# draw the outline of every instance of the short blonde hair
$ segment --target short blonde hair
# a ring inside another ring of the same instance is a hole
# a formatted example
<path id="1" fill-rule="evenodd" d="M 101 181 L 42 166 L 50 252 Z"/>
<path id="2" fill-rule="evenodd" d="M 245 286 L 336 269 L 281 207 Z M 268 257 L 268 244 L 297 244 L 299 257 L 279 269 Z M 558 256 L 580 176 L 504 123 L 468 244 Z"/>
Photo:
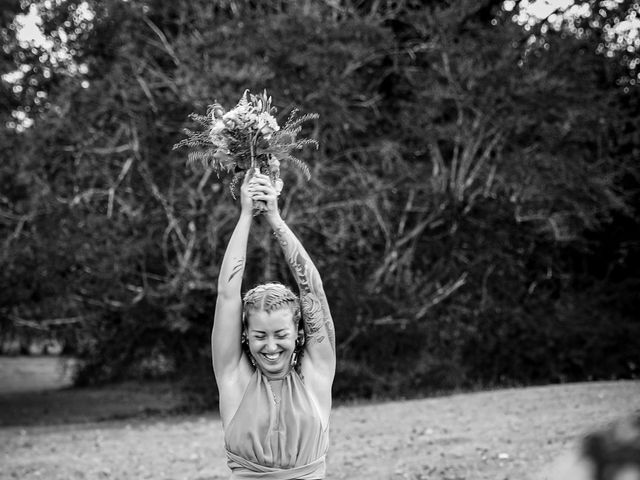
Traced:
<path id="1" fill-rule="evenodd" d="M 247 325 L 248 316 L 249 312 L 264 311 L 268 313 L 283 309 L 288 309 L 292 312 L 295 327 L 299 328 L 301 314 L 300 301 L 298 297 L 291 289 L 280 283 L 276 282 L 271 282 L 256 286 L 247 292 L 243 298 L 243 322 Z"/>

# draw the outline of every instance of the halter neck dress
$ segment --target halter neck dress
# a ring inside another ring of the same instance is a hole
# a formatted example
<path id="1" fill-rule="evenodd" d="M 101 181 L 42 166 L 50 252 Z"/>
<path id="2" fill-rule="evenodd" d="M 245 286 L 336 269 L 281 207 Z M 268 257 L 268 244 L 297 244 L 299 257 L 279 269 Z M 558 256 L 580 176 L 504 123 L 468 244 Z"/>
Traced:
<path id="1" fill-rule="evenodd" d="M 246 389 L 237 411 L 225 429 L 225 445 L 228 465 L 232 471 L 231 480 L 260 479 L 287 480 L 308 480 L 323 479 L 325 475 L 325 460 L 328 447 L 328 425 L 323 427 L 318 407 L 304 383 L 296 371 L 292 370 L 283 377 L 276 379 L 269 379 L 257 368 L 253 374 Z M 280 381 L 281 388 L 276 388 Z"/>

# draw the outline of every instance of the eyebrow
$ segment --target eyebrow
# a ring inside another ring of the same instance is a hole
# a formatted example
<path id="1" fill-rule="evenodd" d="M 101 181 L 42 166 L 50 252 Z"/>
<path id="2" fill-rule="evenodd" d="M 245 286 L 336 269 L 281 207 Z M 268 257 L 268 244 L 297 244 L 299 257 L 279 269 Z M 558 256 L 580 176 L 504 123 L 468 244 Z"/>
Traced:
<path id="1" fill-rule="evenodd" d="M 275 333 L 284 333 L 282 332 L 288 333 L 290 329 L 286 328 L 282 328 L 274 332 Z M 267 333 L 266 331 L 255 329 L 251 328 L 253 329 L 250 329 L 251 333 Z"/>

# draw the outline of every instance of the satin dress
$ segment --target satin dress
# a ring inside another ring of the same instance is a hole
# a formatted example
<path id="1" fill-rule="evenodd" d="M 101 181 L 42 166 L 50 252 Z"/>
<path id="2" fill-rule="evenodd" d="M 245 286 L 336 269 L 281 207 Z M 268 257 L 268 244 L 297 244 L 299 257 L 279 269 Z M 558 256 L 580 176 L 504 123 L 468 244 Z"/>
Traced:
<path id="1" fill-rule="evenodd" d="M 297 479 L 308 480 L 325 478 L 326 456 L 328 448 L 328 425 L 323 427 L 318 407 L 298 373 L 293 369 L 283 377 L 278 379 L 269 379 L 256 368 L 250 380 L 237 411 L 225 429 L 225 444 L 228 465 L 232 471 L 231 480 L 258 479 L 292 480 Z"/>

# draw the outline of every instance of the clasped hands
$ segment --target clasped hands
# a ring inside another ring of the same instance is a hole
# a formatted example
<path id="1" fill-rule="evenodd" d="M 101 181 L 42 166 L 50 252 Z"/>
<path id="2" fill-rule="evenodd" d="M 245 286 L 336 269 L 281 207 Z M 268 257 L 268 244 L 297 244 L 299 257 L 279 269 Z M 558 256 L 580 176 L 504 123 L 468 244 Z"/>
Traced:
<path id="1" fill-rule="evenodd" d="M 254 202 L 262 202 L 263 207 L 258 211 L 268 218 L 273 218 L 279 216 L 278 208 L 277 204 L 278 194 L 268 175 L 257 173 L 251 168 L 245 175 L 241 188 L 241 205 L 242 213 L 246 213 L 253 214 L 255 207 Z"/>

